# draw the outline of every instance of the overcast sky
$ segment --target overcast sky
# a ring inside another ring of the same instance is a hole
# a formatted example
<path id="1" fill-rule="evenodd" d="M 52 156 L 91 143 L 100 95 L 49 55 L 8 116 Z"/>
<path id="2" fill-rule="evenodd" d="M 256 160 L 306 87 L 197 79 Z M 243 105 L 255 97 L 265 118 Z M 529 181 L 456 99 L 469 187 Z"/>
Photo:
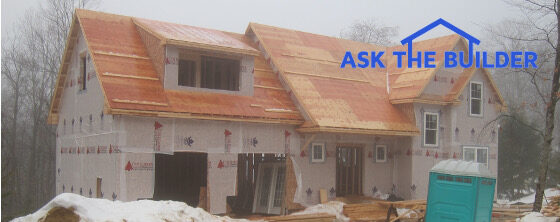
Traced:
<path id="1" fill-rule="evenodd" d="M 509 17 L 520 16 L 518 11 L 500 0 L 470 0 L 466 1 L 438 0 L 383 0 L 358 0 L 354 1 L 330 0 L 313 1 L 299 0 L 254 1 L 244 0 L 222 0 L 193 1 L 175 0 L 171 1 L 137 0 L 107 0 L 98 2 L 96 10 L 125 15 L 159 20 L 234 32 L 243 33 L 249 22 L 253 22 L 298 30 L 332 36 L 339 36 L 340 31 L 358 19 L 375 18 L 390 26 L 399 26 L 399 40 L 409 35 L 438 18 L 443 18 L 472 35 L 482 38 L 483 32 L 480 25 L 492 24 Z M 2 34 L 29 8 L 41 2 L 40 0 L 1 0 Z M 424 36 L 423 38 L 445 35 L 451 33 L 445 29 L 440 27 Z"/>

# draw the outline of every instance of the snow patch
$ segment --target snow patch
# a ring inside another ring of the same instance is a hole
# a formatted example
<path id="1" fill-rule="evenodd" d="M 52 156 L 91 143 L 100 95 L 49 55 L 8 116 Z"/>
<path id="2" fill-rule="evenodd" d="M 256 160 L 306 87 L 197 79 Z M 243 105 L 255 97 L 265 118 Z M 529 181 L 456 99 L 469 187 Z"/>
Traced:
<path id="1" fill-rule="evenodd" d="M 46 215 L 49 210 L 55 207 L 74 208 L 76 214 L 80 216 L 81 221 L 126 221 L 155 221 L 214 221 L 218 222 L 225 221 L 247 221 L 249 220 L 234 219 L 227 217 L 223 217 L 212 215 L 200 208 L 193 208 L 182 202 L 172 201 L 161 201 L 143 200 L 127 202 L 113 201 L 102 199 L 87 198 L 76 194 L 68 193 L 64 193 L 57 196 L 52 200 L 36 212 L 26 216 L 14 219 L 13 221 L 18 222 L 37 221 Z"/>
<path id="2" fill-rule="evenodd" d="M 546 217 L 540 213 L 536 212 L 532 212 L 519 219 L 515 220 L 518 222 L 555 222 L 560 218 L 556 217 Z"/>
<path id="3" fill-rule="evenodd" d="M 535 195 L 533 192 L 532 194 L 528 195 L 517 200 L 511 201 L 506 204 L 514 204 L 518 203 L 529 204 L 533 204 L 535 200 L 534 195 Z M 543 206 L 547 205 L 547 203 L 546 198 L 560 195 L 560 189 L 556 188 L 550 188 L 545 190 L 545 198 L 543 198 Z"/>

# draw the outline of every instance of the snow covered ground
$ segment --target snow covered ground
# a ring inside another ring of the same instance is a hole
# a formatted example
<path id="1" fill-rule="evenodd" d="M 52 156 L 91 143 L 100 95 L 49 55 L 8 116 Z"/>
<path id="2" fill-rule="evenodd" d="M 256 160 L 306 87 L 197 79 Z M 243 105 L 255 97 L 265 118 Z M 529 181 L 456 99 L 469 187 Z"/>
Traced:
<path id="1" fill-rule="evenodd" d="M 497 202 L 499 203 L 497 204 L 503 204 L 507 205 L 516 204 L 532 204 L 534 201 L 534 193 L 527 195 L 519 199 L 510 201 L 510 200 L 499 199 Z M 545 197 L 549 197 L 556 196 L 560 195 L 560 189 L 558 188 L 550 188 L 545 190 Z M 543 205 L 546 205 L 546 201 L 544 199 L 543 201 Z"/>
<path id="2" fill-rule="evenodd" d="M 519 219 L 517 219 L 517 222 L 555 222 L 559 220 L 559 218 L 557 217 L 546 217 L 541 214 L 541 213 L 536 212 L 532 212 Z"/>
<path id="3" fill-rule="evenodd" d="M 14 219 L 15 222 L 35 222 L 46 215 L 51 209 L 56 207 L 73 208 L 75 213 L 80 217 L 80 221 L 126 221 L 130 222 L 155 221 L 189 221 L 193 222 L 202 221 L 248 221 L 212 215 L 200 208 L 193 208 L 182 202 L 170 201 L 160 201 L 142 200 L 129 202 L 113 201 L 102 199 L 87 198 L 76 194 L 68 193 L 63 193 L 56 197 L 35 213 L 22 217 Z"/>
<path id="4" fill-rule="evenodd" d="M 531 204 L 535 201 L 534 197 L 535 193 L 528 195 L 517 200 L 511 201 L 507 204 L 523 203 L 526 204 Z M 560 195 L 560 189 L 554 188 L 550 188 L 545 190 L 545 197 L 548 197 L 556 196 Z M 543 205 L 546 205 L 546 201 L 544 200 L 543 201 Z M 547 198 L 543 198 L 545 199 Z"/>

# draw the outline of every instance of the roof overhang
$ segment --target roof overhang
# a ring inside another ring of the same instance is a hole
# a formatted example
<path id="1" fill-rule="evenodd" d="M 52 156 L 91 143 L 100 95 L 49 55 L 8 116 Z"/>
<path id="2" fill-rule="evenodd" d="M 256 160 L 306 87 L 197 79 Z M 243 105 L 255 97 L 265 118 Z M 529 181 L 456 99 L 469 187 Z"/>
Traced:
<path id="1" fill-rule="evenodd" d="M 391 130 L 369 129 L 344 128 L 332 127 L 307 127 L 305 128 L 299 128 L 295 130 L 301 133 L 342 133 L 355 134 L 374 135 L 378 135 L 401 136 L 415 136 L 419 135 L 419 130 L 411 131 L 403 131 Z"/>
<path id="2" fill-rule="evenodd" d="M 286 119 L 260 118 L 256 117 L 254 118 L 243 116 L 234 116 L 212 115 L 189 113 L 166 112 L 162 111 L 136 110 L 126 109 L 120 109 L 110 108 L 107 112 L 113 115 L 120 115 L 141 116 L 150 117 L 173 118 L 189 119 L 210 120 L 227 121 L 260 123 L 275 124 L 301 125 L 304 121 L 300 120 Z"/>

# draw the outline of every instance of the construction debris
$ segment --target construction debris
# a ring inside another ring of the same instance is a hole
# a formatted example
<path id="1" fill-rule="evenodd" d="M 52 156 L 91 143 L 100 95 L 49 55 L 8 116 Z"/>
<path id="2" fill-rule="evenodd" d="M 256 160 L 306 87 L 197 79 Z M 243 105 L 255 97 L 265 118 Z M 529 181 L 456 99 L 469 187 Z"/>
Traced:
<path id="1" fill-rule="evenodd" d="M 344 205 L 343 213 L 353 221 L 388 221 L 394 221 L 405 218 L 418 220 L 424 217 L 426 206 L 426 200 L 410 200 L 408 201 L 398 201 L 394 202 L 384 201 L 378 201 L 370 203 L 352 204 Z M 394 209 L 401 209 L 402 215 L 397 214 L 399 210 L 394 211 Z"/>

